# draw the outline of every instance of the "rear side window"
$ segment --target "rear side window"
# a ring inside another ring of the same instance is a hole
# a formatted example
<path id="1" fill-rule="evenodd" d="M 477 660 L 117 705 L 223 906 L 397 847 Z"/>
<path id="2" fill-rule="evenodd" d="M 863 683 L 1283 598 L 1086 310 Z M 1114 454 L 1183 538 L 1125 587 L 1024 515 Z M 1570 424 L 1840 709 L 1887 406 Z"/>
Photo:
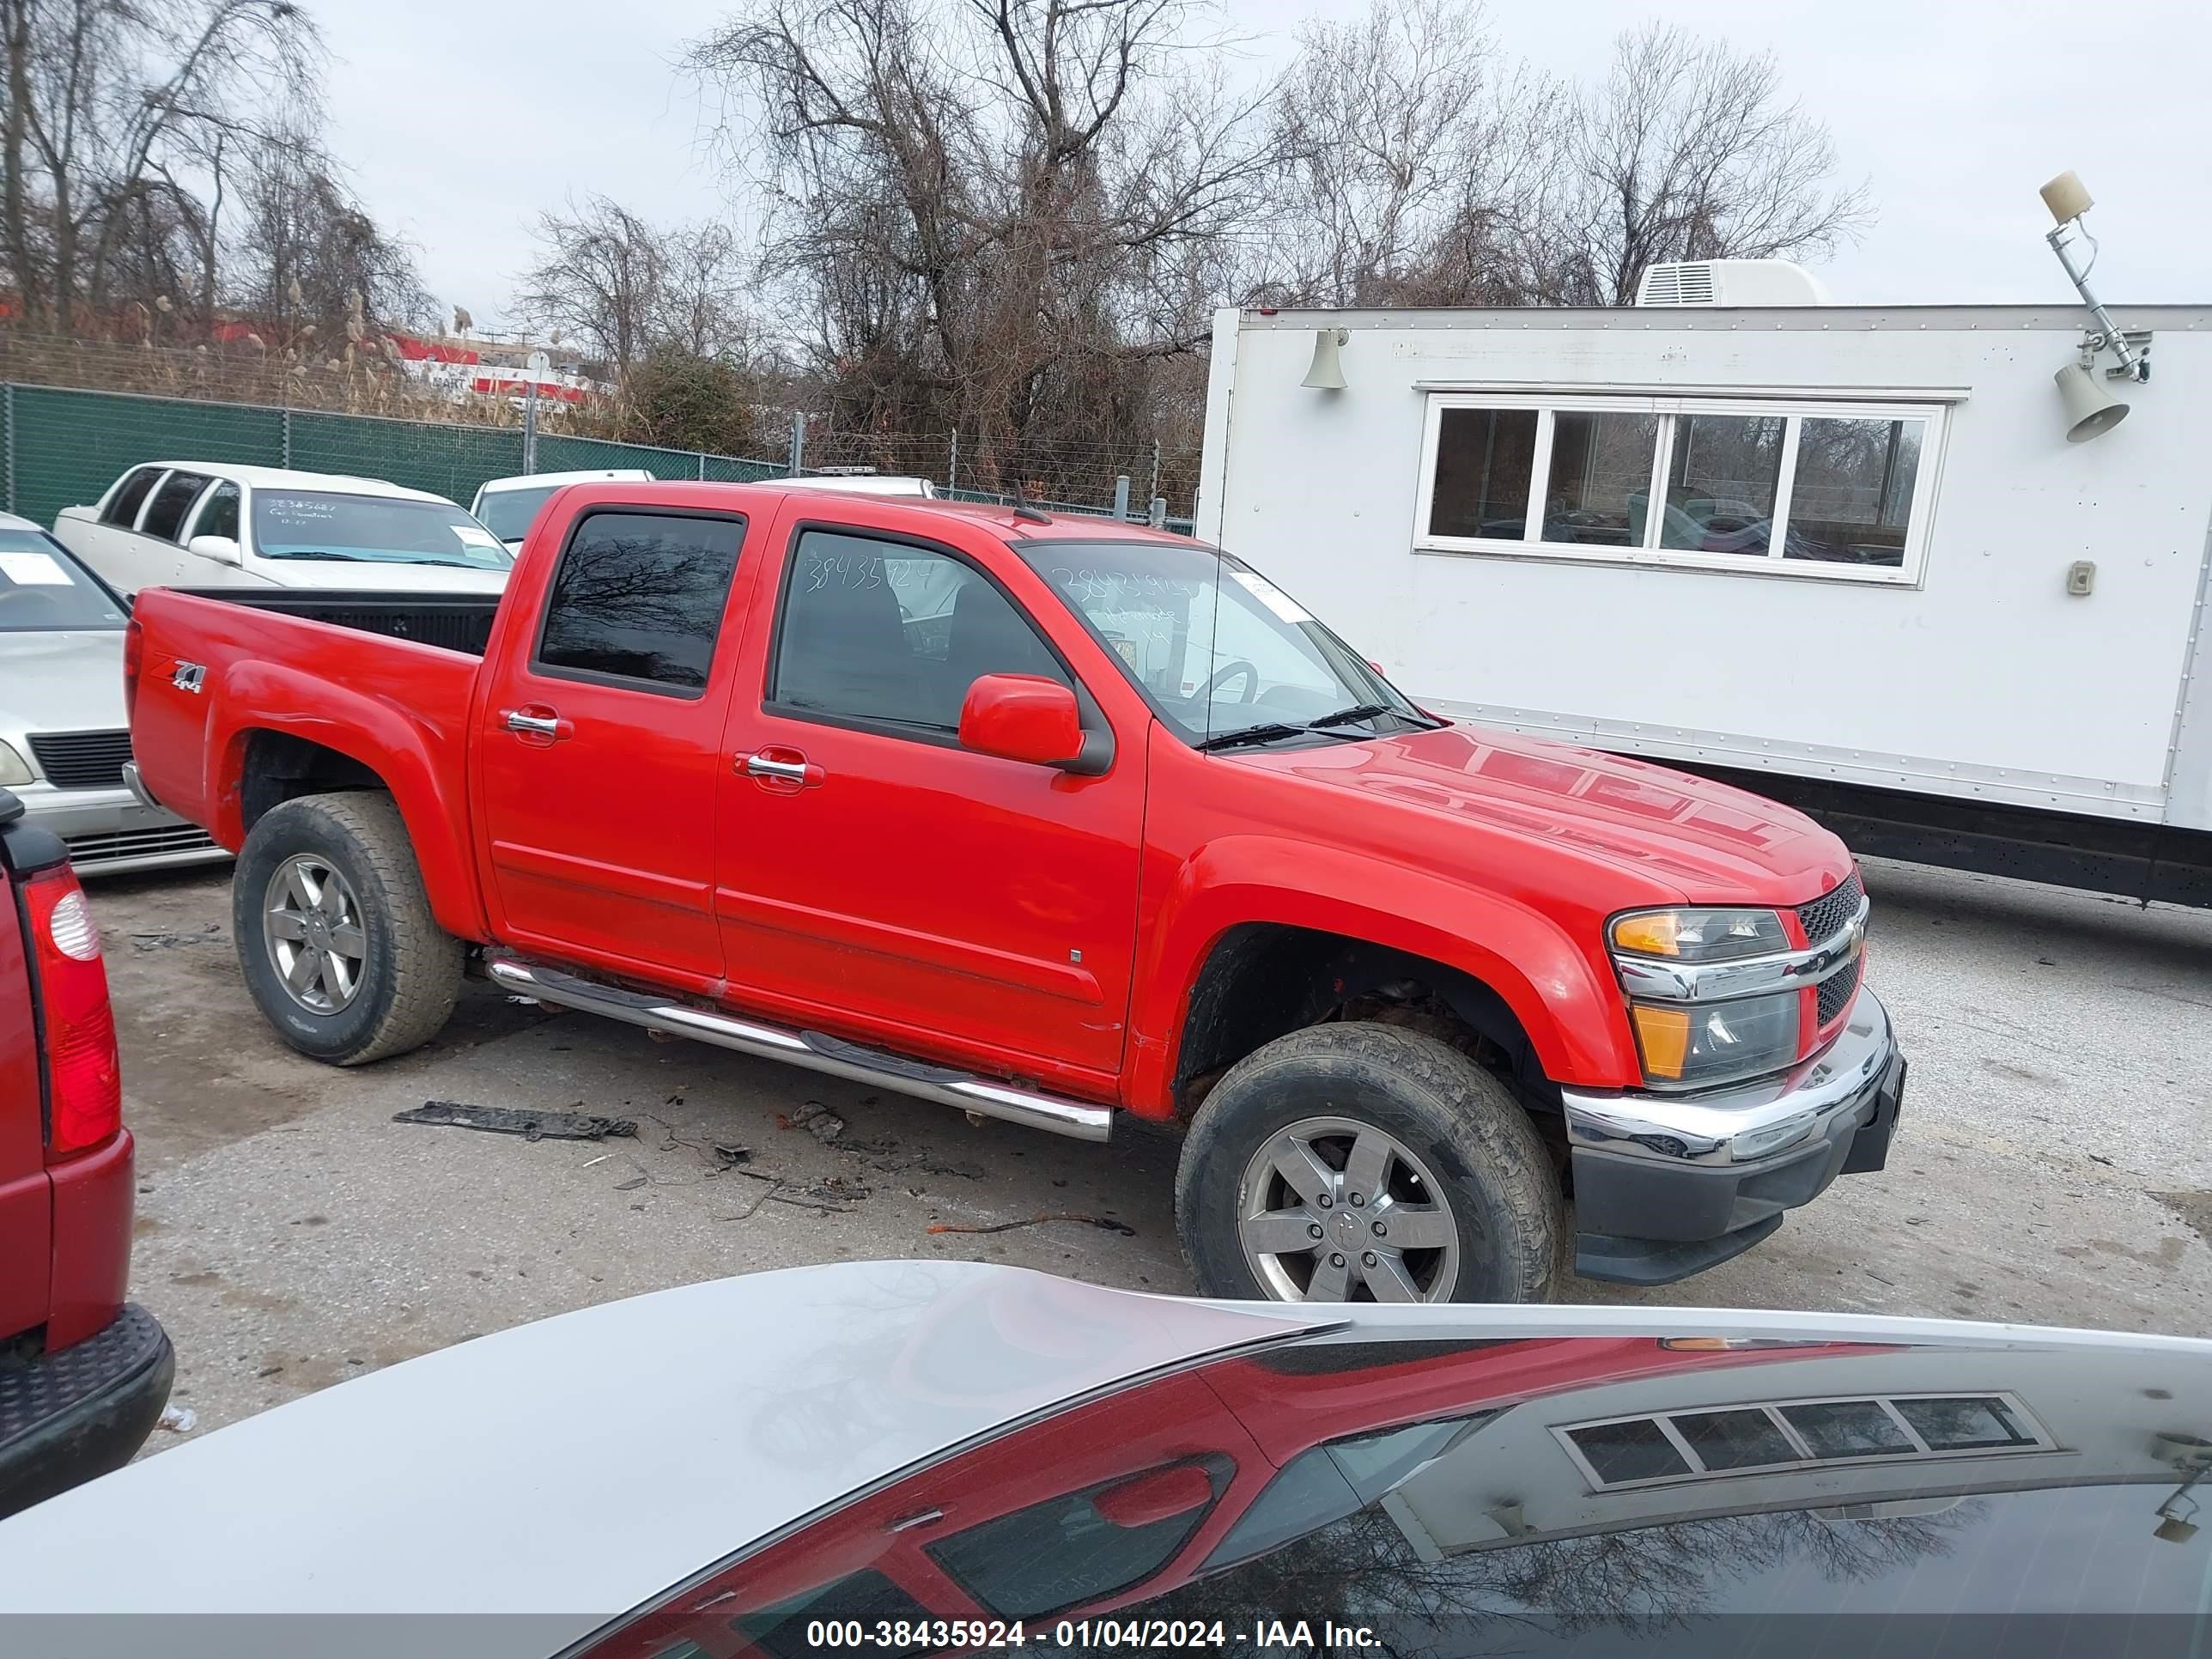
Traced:
<path id="1" fill-rule="evenodd" d="M 220 482 L 207 495 L 192 532 L 194 536 L 218 536 L 237 540 L 240 535 L 240 491 L 236 484 Z"/>
<path id="2" fill-rule="evenodd" d="M 142 467 L 128 477 L 100 516 L 102 523 L 125 528 L 132 526 L 149 492 L 164 471 L 159 467 Z"/>
<path id="3" fill-rule="evenodd" d="M 140 532 L 174 542 L 182 528 L 190 508 L 209 481 L 203 476 L 175 471 L 161 485 L 147 511 Z"/>
<path id="4" fill-rule="evenodd" d="M 614 511 L 591 513 L 573 530 L 551 585 L 534 669 L 557 676 L 613 678 L 670 695 L 695 696 L 703 692 L 744 531 L 742 520 Z"/>

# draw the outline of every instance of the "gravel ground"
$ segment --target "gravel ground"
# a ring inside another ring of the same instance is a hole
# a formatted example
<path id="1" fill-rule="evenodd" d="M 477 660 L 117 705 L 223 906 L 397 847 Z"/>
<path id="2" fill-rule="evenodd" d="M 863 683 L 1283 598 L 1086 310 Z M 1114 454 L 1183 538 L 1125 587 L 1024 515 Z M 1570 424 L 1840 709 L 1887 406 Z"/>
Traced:
<path id="1" fill-rule="evenodd" d="M 556 1016 L 472 984 L 443 1037 L 418 1054 L 356 1072 L 322 1067 L 283 1048 L 249 1002 L 231 952 L 228 869 L 96 884 L 141 1161 L 134 1291 L 169 1328 L 180 1357 L 175 1401 L 193 1409 L 200 1432 L 337 1380 L 474 1335 L 592 1303 L 708 1277 L 843 1257 L 954 1255 L 1008 1261 L 1115 1285 L 1189 1291 L 1170 1223 L 1173 1144 L 1143 1131 L 1098 1148 L 993 1123 L 979 1128 L 943 1109 L 580 1015 Z M 1887 1000 L 1913 1063 L 1905 1113 L 1887 1172 L 1844 1180 L 1751 1254 L 1680 1285 L 1648 1292 L 1576 1281 L 1574 1294 L 1591 1301 L 1881 1311 L 2212 1334 L 2212 916 L 1904 866 L 1869 865 L 1875 908 L 1869 978 Z M 641 1123 L 636 1140 L 538 1141 L 390 1121 L 430 1099 L 629 1115 Z M 824 1139 L 802 1120 L 823 1110 L 845 1123 Z M 715 1146 L 747 1149 L 732 1167 Z"/>

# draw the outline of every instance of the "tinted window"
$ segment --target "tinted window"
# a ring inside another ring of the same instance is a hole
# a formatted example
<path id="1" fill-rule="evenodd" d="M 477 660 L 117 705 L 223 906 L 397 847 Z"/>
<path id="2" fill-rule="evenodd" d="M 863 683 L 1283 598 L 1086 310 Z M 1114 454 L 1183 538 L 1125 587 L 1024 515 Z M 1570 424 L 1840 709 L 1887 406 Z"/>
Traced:
<path id="1" fill-rule="evenodd" d="M 1059 1497 L 981 1524 L 927 1546 L 931 1558 L 993 1613 L 1006 1619 L 1027 1619 L 1096 1600 L 1125 1589 L 1161 1570 L 1198 1528 L 1211 1504 L 1158 1520 L 1122 1526 L 1107 1519 L 1092 1501 L 1112 1486 Z M 1213 1482 L 1216 1496 L 1225 1481 L 1225 1474 Z"/>
<path id="2" fill-rule="evenodd" d="M 219 483 L 207 495 L 192 532 L 194 536 L 218 536 L 238 540 L 240 534 L 240 490 L 234 483 Z"/>
<path id="3" fill-rule="evenodd" d="M 2033 1445 L 2039 1443 L 2005 1401 L 1988 1396 L 1932 1399 L 1900 1399 L 1892 1402 L 1899 1414 L 1933 1450 L 1956 1450 Z"/>
<path id="4" fill-rule="evenodd" d="M 1672 1423 L 1708 1471 L 1759 1467 L 1796 1462 L 1799 1455 L 1785 1436 L 1763 1410 L 1749 1409 L 1674 1416 Z"/>
<path id="5" fill-rule="evenodd" d="M 203 476 L 180 472 L 172 473 L 155 493 L 141 528 L 143 533 L 173 542 L 182 527 L 190 507 L 209 481 Z"/>
<path id="6" fill-rule="evenodd" d="M 1519 540 L 1525 538 L 1528 490 L 1537 427 L 1536 411 L 1454 408 L 1441 412 L 1430 526 L 1431 534 Z"/>
<path id="7" fill-rule="evenodd" d="M 1638 1420 L 1595 1425 L 1573 1431 L 1571 1437 L 1601 1484 L 1609 1485 L 1688 1474 L 1688 1467 L 1654 1419 Z"/>
<path id="8" fill-rule="evenodd" d="M 604 511 L 586 515 L 574 531 L 555 574 L 535 667 L 640 680 L 687 694 L 703 690 L 741 544 L 744 526 L 738 520 Z"/>
<path id="9" fill-rule="evenodd" d="M 37 531 L 0 528 L 0 633 L 47 630 L 121 628 L 126 620 L 120 604 L 58 544 Z"/>
<path id="10" fill-rule="evenodd" d="M 929 1612 L 881 1572 L 865 1569 L 773 1606 L 746 1613 L 733 1621 L 733 1627 L 760 1650 L 779 1659 L 796 1659 L 820 1652 L 819 1646 L 807 1640 L 807 1627 L 811 1621 L 858 1621 L 872 1637 L 878 1621 L 915 1623 L 929 1619 Z M 869 1646 L 872 1653 L 927 1651 L 927 1642 L 901 1647 L 892 1644 Z"/>
<path id="11" fill-rule="evenodd" d="M 525 538 L 540 508 L 562 485 L 547 486 L 489 492 L 483 495 L 477 514 L 480 521 L 503 542 L 515 542 Z"/>
<path id="12" fill-rule="evenodd" d="M 161 474 L 162 469 L 155 466 L 138 469 L 127 478 L 101 515 L 101 522 L 126 528 L 133 525 L 147 495 Z"/>
<path id="13" fill-rule="evenodd" d="M 1036 674 L 1070 685 L 1069 678 L 1026 619 L 987 578 L 960 560 L 922 549 L 833 532 L 807 532 L 798 541 L 787 578 L 771 700 L 793 709 L 955 732 L 966 692 L 976 677 L 994 673 Z"/>
<path id="14" fill-rule="evenodd" d="M 1880 1405 L 1871 1400 L 1790 1405 L 1781 1408 L 1784 1415 L 1816 1456 L 1824 1460 L 1910 1453 L 1916 1449 Z"/>

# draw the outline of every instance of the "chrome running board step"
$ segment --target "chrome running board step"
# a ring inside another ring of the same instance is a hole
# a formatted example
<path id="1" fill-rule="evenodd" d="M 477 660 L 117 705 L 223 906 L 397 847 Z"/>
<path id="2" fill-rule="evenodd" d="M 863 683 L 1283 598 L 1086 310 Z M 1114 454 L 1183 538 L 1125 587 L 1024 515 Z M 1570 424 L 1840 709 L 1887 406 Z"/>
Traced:
<path id="1" fill-rule="evenodd" d="M 515 994 L 727 1048 L 1076 1139 L 1103 1143 L 1110 1138 L 1113 1109 L 1020 1088 L 988 1078 L 857 1045 L 820 1033 L 797 1030 L 689 1006 L 649 994 L 629 991 L 508 957 L 495 956 L 485 963 L 489 979 Z"/>

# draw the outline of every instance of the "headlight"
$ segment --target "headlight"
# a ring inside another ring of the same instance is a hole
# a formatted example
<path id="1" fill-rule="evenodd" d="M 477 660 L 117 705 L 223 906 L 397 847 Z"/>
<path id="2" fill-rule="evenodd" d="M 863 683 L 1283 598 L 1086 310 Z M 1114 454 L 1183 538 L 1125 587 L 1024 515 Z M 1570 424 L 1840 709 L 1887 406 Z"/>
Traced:
<path id="1" fill-rule="evenodd" d="M 1683 1089 L 1704 1087 L 1781 1070 L 1796 1060 L 1798 1043 L 1801 993 L 1794 990 L 1709 1004 L 1662 1005 L 1633 1003 L 1630 1010 L 1647 1082 Z"/>
<path id="2" fill-rule="evenodd" d="M 29 766 L 14 748 L 3 742 L 0 742 L 0 787 L 29 784 L 34 781 L 34 776 Z"/>
<path id="3" fill-rule="evenodd" d="M 1710 963 L 1774 953 L 1792 949 L 1778 914 L 1771 909 L 1698 908 L 1650 911 L 1617 917 L 1608 931 L 1613 950 L 1639 956 L 1669 958 L 1689 963 Z"/>

